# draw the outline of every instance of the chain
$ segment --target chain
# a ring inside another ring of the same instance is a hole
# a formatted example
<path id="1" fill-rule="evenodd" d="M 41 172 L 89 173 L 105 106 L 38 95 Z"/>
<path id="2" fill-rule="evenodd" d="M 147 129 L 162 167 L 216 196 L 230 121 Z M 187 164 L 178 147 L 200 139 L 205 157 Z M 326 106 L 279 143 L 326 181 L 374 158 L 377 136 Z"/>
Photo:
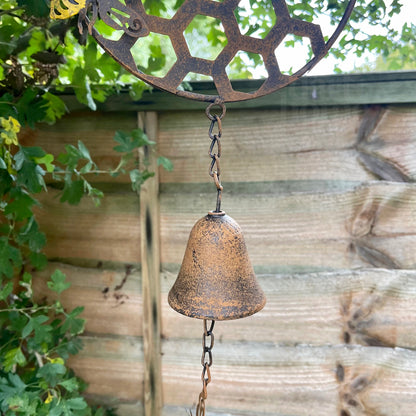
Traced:
<path id="1" fill-rule="evenodd" d="M 201 378 L 203 387 L 201 392 L 199 395 L 198 404 L 196 410 L 196 416 L 205 416 L 205 401 L 207 398 L 207 385 L 211 382 L 211 377 L 210 368 L 213 362 L 212 353 L 212 349 L 214 345 L 214 337 L 213 330 L 215 322 L 216 321 L 212 320 L 208 329 L 208 320 L 204 319 L 203 323 L 204 327 L 204 331 L 203 335 L 202 340 L 203 351 L 201 359 L 201 364 L 203 367 Z"/>
<path id="2" fill-rule="evenodd" d="M 216 208 L 215 212 L 221 212 L 221 199 L 223 187 L 222 186 L 219 178 L 220 176 L 220 169 L 221 145 L 222 129 L 222 125 L 221 121 L 225 114 L 226 110 L 224 103 L 217 101 L 208 106 L 206 110 L 206 115 L 211 121 L 208 134 L 211 140 L 211 142 L 208 153 L 211 159 L 211 162 L 209 166 L 209 174 L 214 180 L 217 190 L 217 199 Z M 211 114 L 211 110 L 213 106 L 219 106 L 221 109 L 221 115 Z M 217 125 L 217 134 L 213 133 L 214 131 L 215 125 Z"/>

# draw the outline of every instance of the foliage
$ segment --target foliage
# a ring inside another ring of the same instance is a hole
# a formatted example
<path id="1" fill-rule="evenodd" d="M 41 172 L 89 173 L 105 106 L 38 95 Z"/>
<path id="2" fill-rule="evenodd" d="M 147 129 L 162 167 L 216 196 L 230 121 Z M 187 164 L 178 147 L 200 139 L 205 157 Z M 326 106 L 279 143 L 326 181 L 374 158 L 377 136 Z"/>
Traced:
<path id="1" fill-rule="evenodd" d="M 117 132 L 114 139 L 117 144 L 113 149 L 121 153 L 120 161 L 117 167 L 107 172 L 99 169 L 84 144 L 79 140 L 78 146 L 66 145 L 65 152 L 59 155 L 55 161 L 53 155 L 47 153 L 38 147 L 23 147 L 17 142 L 21 125 L 17 120 L 10 116 L 8 118 L 0 117 L 0 323 L 0 414 L 5 416 L 18 415 L 59 415 L 102 416 L 110 413 L 89 407 L 81 395 L 84 384 L 65 365 L 70 354 L 75 354 L 82 348 L 81 341 L 76 337 L 84 331 L 84 320 L 79 316 L 84 308 L 78 307 L 71 311 L 66 311 L 61 304 L 60 295 L 71 286 L 61 270 L 55 270 L 47 283 L 48 288 L 55 293 L 57 300 L 51 304 L 40 303 L 35 295 L 32 273 L 45 267 L 47 260 L 42 250 L 47 241 L 36 220 L 35 209 L 39 204 L 34 196 L 46 189 L 45 175 L 50 172 L 54 178 L 64 182 L 60 200 L 72 204 L 77 204 L 85 193 L 89 194 L 98 205 L 103 193 L 92 186 L 85 177 L 91 174 L 109 173 L 112 177 L 124 173 L 131 176 L 133 190 L 138 191 L 144 180 L 153 174 L 131 162 L 138 147 L 153 144 L 140 129 L 129 133 Z M 162 163 L 169 163 L 162 158 Z"/>
<path id="2" fill-rule="evenodd" d="M 45 173 L 54 171 L 53 156 L 44 152 L 40 147 L 21 147 L 17 137 L 21 126 L 17 120 L 10 116 L 8 118 L 0 117 L 1 132 L 0 137 L 0 317 L 0 414 L 5 416 L 20 415 L 63 415 L 104 416 L 104 409 L 91 409 L 80 394 L 85 385 L 67 367 L 66 362 L 70 354 L 76 354 L 82 347 L 81 342 L 77 337 L 84 330 L 84 320 L 79 316 L 84 308 L 78 307 L 70 311 L 64 310 L 59 297 L 70 285 L 65 276 L 59 269 L 53 272 L 47 284 L 50 290 L 56 293 L 56 301 L 50 304 L 44 304 L 37 299 L 34 293 L 33 272 L 43 268 L 47 261 L 42 251 L 46 241 L 45 235 L 40 231 L 33 209 L 39 204 L 33 196 L 45 190 Z M 67 164 L 68 170 L 73 168 Z"/>

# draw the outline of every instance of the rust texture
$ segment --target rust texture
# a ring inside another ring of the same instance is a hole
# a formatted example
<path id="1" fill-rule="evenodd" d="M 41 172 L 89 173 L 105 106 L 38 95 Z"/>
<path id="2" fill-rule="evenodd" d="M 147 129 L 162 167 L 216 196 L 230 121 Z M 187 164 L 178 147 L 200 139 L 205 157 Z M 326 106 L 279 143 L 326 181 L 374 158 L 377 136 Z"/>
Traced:
<path id="1" fill-rule="evenodd" d="M 117 0 L 87 0 L 86 6 L 80 13 L 79 27 L 81 32 L 87 28 L 104 50 L 136 77 L 158 88 L 187 98 L 208 102 L 219 100 L 226 102 L 242 101 L 267 95 L 295 81 L 316 65 L 327 53 L 344 28 L 357 0 L 349 0 L 344 15 L 335 31 L 326 43 L 319 25 L 297 19 L 291 17 L 285 0 L 271 0 L 276 16 L 276 22 L 264 39 L 258 39 L 241 33 L 234 12 L 241 0 L 225 0 L 221 2 L 206 0 L 186 0 L 171 19 L 148 15 L 141 1 L 137 0 L 125 0 L 125 4 Z M 228 42 L 215 60 L 204 59 L 192 56 L 190 52 L 184 36 L 184 31 L 198 14 L 220 20 Z M 151 33 L 169 36 L 176 55 L 176 61 L 164 77 L 157 77 L 146 74 L 138 69 L 130 49 Z M 256 91 L 248 93 L 234 90 L 225 69 L 239 51 L 261 55 L 268 75 L 261 87 Z M 288 34 L 309 38 L 314 57 L 293 75 L 284 75 L 280 70 L 275 54 L 276 49 Z M 180 85 L 189 72 L 211 76 L 217 89 L 218 96 L 207 95 L 181 90 Z M 108 39 L 93 27 L 98 17 L 111 28 L 124 32 L 119 40 Z M 91 8 L 91 16 L 86 12 Z"/>
<path id="2" fill-rule="evenodd" d="M 203 319 L 220 320 L 230 320 L 249 316 L 261 310 L 264 306 L 266 301 L 265 296 L 258 283 L 249 259 L 244 239 L 239 225 L 230 217 L 223 212 L 211 212 L 196 223 L 191 232 L 180 271 L 176 281 L 169 293 L 168 300 L 171 307 L 178 312 L 186 316 Z"/>

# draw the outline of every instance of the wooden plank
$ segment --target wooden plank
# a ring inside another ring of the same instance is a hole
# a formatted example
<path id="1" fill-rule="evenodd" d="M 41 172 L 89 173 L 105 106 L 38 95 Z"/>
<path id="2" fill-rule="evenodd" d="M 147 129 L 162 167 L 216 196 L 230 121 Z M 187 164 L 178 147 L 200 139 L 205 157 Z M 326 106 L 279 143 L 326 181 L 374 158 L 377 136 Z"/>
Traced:
<path id="1" fill-rule="evenodd" d="M 416 177 L 416 136 L 416 111 L 408 107 L 374 107 L 364 111 L 356 107 L 339 107 L 335 108 L 289 109 L 279 111 L 273 110 L 230 111 L 223 121 L 222 153 L 221 160 L 223 182 L 302 180 L 337 180 L 364 181 L 378 178 L 363 157 L 363 153 L 372 156 L 380 165 L 378 173 L 383 179 L 396 180 L 382 175 L 383 164 L 388 172 L 394 168 L 410 181 Z M 161 115 L 159 152 L 171 159 L 175 166 L 174 172 L 161 172 L 161 183 L 191 183 L 208 181 L 207 168 L 209 164 L 207 134 L 207 121 L 203 113 L 189 112 L 170 112 Z M 379 117 L 368 130 L 373 117 L 372 113 Z"/>
<path id="2" fill-rule="evenodd" d="M 52 125 L 41 124 L 34 130 L 28 129 L 24 131 L 19 139 L 23 145 L 40 146 L 46 151 L 56 156 L 64 151 L 64 146 L 67 144 L 77 145 L 78 140 L 83 141 L 87 146 L 93 159 L 97 164 L 101 170 L 108 170 L 116 168 L 120 160 L 120 154 L 112 149 L 117 144 L 113 139 L 116 130 L 130 131 L 137 128 L 136 114 L 133 112 L 113 112 L 104 114 L 99 112 L 84 111 L 69 114 L 65 116 Z M 130 183 L 129 175 L 121 175 L 116 178 L 112 178 L 109 174 L 103 175 L 87 175 L 88 180 L 92 182 L 121 182 Z"/>
<path id="3" fill-rule="evenodd" d="M 415 99 L 413 92 L 416 87 L 416 77 L 413 70 L 409 72 L 397 72 L 316 76 L 306 76 L 281 90 L 267 96 L 252 100 L 229 104 L 228 108 L 271 108 L 291 106 L 301 107 L 361 104 L 414 103 Z M 173 108 L 183 110 L 205 109 L 206 104 L 178 97 L 171 94 L 154 89 L 150 92 L 145 92 L 141 100 L 137 101 L 132 101 L 127 89 L 110 97 L 103 103 L 97 103 L 100 111 L 112 111 L 116 108 L 120 111 L 169 111 Z M 260 87 L 262 80 L 243 80 L 232 82 L 239 91 L 253 91 Z M 70 89 L 60 94 L 69 108 L 73 111 L 87 108 L 76 100 Z M 209 94 L 217 94 L 212 82 L 192 82 L 191 87 L 194 92 Z"/>
<path id="4" fill-rule="evenodd" d="M 271 343 L 248 342 L 244 343 L 231 343 L 224 341 L 216 342 L 213 352 L 213 365 L 211 369 L 212 382 L 208 385 L 208 395 L 207 406 L 215 413 L 217 409 L 223 409 L 225 414 L 254 414 L 258 415 L 287 414 L 301 416 L 315 415 L 328 416 L 349 414 L 361 416 L 375 414 L 410 416 L 414 414 L 414 400 L 416 400 L 416 352 L 410 350 L 370 347 L 349 347 L 341 346 L 313 347 L 309 346 L 287 347 Z M 163 365 L 165 403 L 174 406 L 190 406 L 195 403 L 200 387 L 199 368 L 200 340 L 171 340 L 163 343 L 164 360 Z"/>
<path id="5" fill-rule="evenodd" d="M 266 343 L 271 342 L 282 345 L 296 345 L 300 344 L 319 345 L 336 345 L 341 343 L 409 348 L 416 349 L 416 271 L 390 271 L 383 269 L 363 269 L 365 270 L 317 273 L 266 275 L 258 275 L 258 279 L 267 297 L 267 303 L 263 310 L 252 317 L 234 321 L 218 323 L 215 328 L 216 339 L 243 342 L 253 340 Z M 176 278 L 177 273 L 163 272 L 162 299 L 163 339 L 182 338 L 199 338 L 201 330 L 199 322 L 179 314 L 172 310 L 167 302 L 167 295 Z"/>
<path id="6" fill-rule="evenodd" d="M 350 109 L 336 108 L 334 109 L 290 110 L 280 111 L 229 111 L 223 121 L 222 151 L 221 160 L 221 177 L 223 182 L 264 181 L 313 179 L 350 180 L 368 180 L 372 176 L 362 168 L 358 161 L 353 147 L 356 141 L 356 134 L 362 115 L 361 110 L 354 108 Z M 208 153 L 209 139 L 207 135 L 209 123 L 204 113 L 188 112 L 171 112 L 160 115 L 160 135 L 159 152 L 173 161 L 175 168 L 172 172 L 161 172 L 161 183 L 173 183 L 206 182 L 210 179 L 207 173 L 210 160 Z"/>
<path id="7" fill-rule="evenodd" d="M 99 402 L 109 405 L 116 405 L 123 402 L 143 401 L 143 376 L 144 370 L 142 348 L 142 339 L 137 337 L 102 337 L 84 336 L 82 338 L 84 346 L 83 350 L 78 354 L 71 357 L 68 363 L 70 368 L 74 370 L 75 374 L 85 380 L 89 384 L 86 393 L 91 401 Z"/>
<path id="8" fill-rule="evenodd" d="M 146 416 L 160 416 L 162 407 L 161 353 L 161 316 L 160 293 L 160 243 L 159 208 L 158 204 L 159 196 L 159 182 L 156 150 L 146 146 L 140 151 L 140 161 L 142 166 L 146 165 L 157 174 L 153 177 L 147 180 L 140 190 L 140 212 L 141 240 L 143 309 L 143 325 L 145 366 L 144 371 L 144 407 Z M 150 140 L 157 141 L 158 122 L 156 113 L 147 113 L 138 114 L 139 127 L 148 135 Z"/>
<path id="9" fill-rule="evenodd" d="M 71 283 L 71 287 L 62 293 L 59 298 L 65 309 L 71 310 L 78 306 L 84 306 L 84 311 L 80 316 L 86 320 L 86 333 L 137 336 L 143 335 L 141 320 L 139 319 L 142 315 L 141 276 L 137 269 L 130 267 L 123 269 L 115 270 L 98 268 L 84 268 L 51 262 L 45 270 L 34 273 L 33 285 L 37 299 L 45 301 L 55 301 L 58 297 L 56 293 L 49 290 L 46 283 L 55 269 L 61 270 L 66 276 L 66 280 Z"/>
<path id="10" fill-rule="evenodd" d="M 45 250 L 48 257 L 55 259 L 93 259 L 97 261 L 104 260 L 123 263 L 136 264 L 140 262 L 140 238 L 139 199 L 136 194 L 131 191 L 124 193 L 110 193 L 105 196 L 100 207 L 95 207 L 93 203 L 89 198 L 85 197 L 78 206 L 73 206 L 59 202 L 59 191 L 49 188 L 47 194 L 40 194 L 38 198 L 42 207 L 36 211 L 36 217 L 42 230 L 46 233 L 48 243 Z"/>
<path id="11" fill-rule="evenodd" d="M 342 192 L 271 194 L 254 194 L 223 195 L 223 209 L 237 221 L 242 227 L 253 266 L 273 267 L 277 270 L 319 270 L 339 268 L 351 268 L 372 266 L 390 268 L 413 268 L 416 263 L 416 254 L 414 250 L 416 242 L 416 219 L 414 207 L 416 206 L 416 188 L 414 184 L 403 184 L 387 182 L 370 182 Z M 161 194 L 161 242 L 162 264 L 180 264 L 182 259 L 189 233 L 194 223 L 215 205 L 214 195 L 203 194 L 197 195 L 183 193 L 177 194 Z"/>

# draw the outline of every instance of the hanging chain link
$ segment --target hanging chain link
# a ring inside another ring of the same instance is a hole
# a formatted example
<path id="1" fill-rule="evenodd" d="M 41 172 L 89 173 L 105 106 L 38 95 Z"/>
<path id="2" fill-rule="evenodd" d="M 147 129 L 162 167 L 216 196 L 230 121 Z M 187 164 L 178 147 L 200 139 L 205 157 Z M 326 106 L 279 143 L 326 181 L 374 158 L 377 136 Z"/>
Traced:
<path id="1" fill-rule="evenodd" d="M 205 416 L 205 401 L 207 398 L 207 385 L 211 382 L 211 377 L 210 368 L 213 362 L 212 353 L 212 349 L 214 345 L 214 337 L 213 330 L 215 322 L 214 320 L 211 321 L 208 329 L 208 320 L 204 319 L 203 323 L 204 327 L 204 332 L 202 337 L 202 341 L 203 351 L 201 359 L 201 364 L 203 368 L 201 376 L 202 384 L 203 385 L 201 393 L 199 395 L 198 404 L 196 410 L 196 416 Z"/>
<path id="2" fill-rule="evenodd" d="M 214 180 L 217 190 L 217 200 L 215 212 L 221 212 L 221 197 L 223 188 L 219 179 L 221 170 L 220 169 L 221 145 L 222 129 L 222 125 L 221 121 L 227 111 L 223 102 L 217 101 L 208 106 L 206 110 L 206 115 L 211 121 L 208 134 L 211 140 L 211 142 L 208 153 L 211 159 L 211 162 L 209 166 L 209 174 Z M 210 113 L 213 106 L 219 106 L 222 110 L 220 115 Z M 217 133 L 214 133 L 215 126 L 217 126 Z"/>

